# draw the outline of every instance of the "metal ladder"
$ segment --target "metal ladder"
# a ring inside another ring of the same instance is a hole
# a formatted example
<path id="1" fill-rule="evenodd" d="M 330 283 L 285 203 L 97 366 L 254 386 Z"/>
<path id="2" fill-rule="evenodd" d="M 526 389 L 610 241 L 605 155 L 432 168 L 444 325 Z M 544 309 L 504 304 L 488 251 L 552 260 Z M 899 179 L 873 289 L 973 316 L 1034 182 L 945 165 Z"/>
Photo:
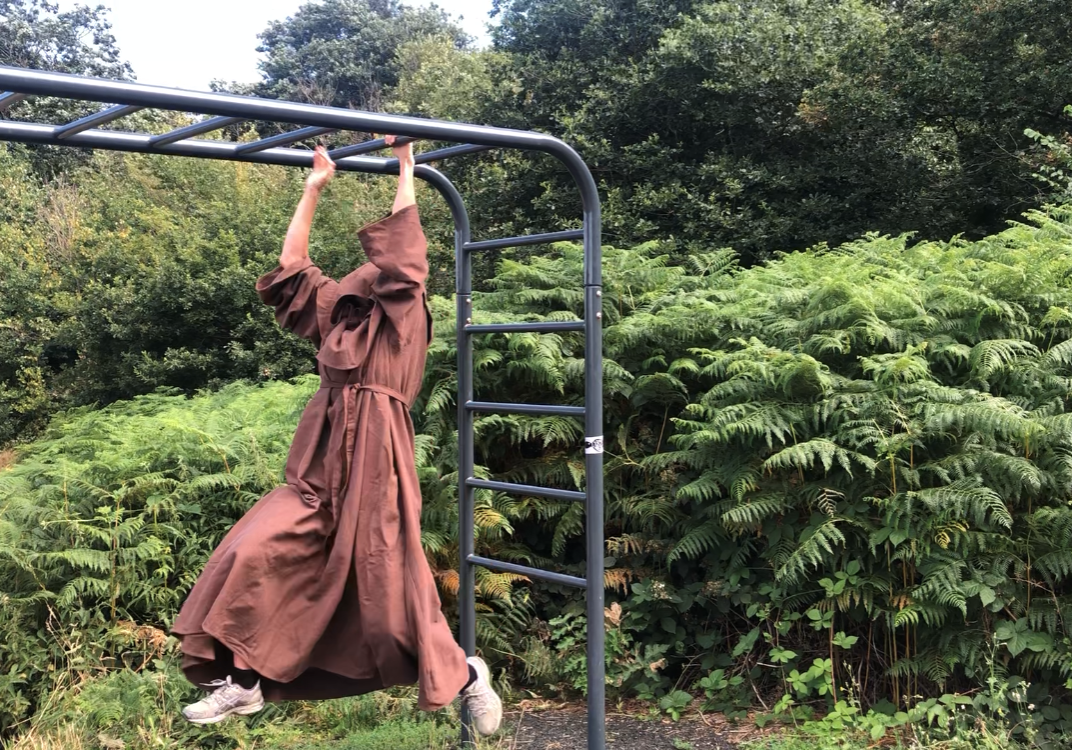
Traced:
<path id="1" fill-rule="evenodd" d="M 598 202 L 593 216 L 586 210 L 584 229 L 472 242 L 468 222 L 460 222 L 456 232 L 456 298 L 457 312 L 459 481 L 460 517 L 460 642 L 468 655 L 475 654 L 475 570 L 477 566 L 586 590 L 587 618 L 588 750 L 602 750 L 605 746 L 604 577 L 604 505 L 603 498 L 601 249 L 599 245 Z M 580 321 L 474 324 L 472 305 L 472 253 L 571 240 L 584 240 L 584 319 Z M 473 372 L 473 335 L 528 332 L 545 333 L 582 330 L 585 334 L 585 406 L 571 406 L 474 401 Z M 474 548 L 475 534 L 474 507 L 476 489 L 586 503 L 586 578 L 476 556 Z M 585 492 L 479 479 L 474 476 L 475 450 L 474 417 L 482 413 L 557 415 L 583 418 L 585 425 Z M 467 716 L 463 722 L 463 744 L 471 744 Z"/>

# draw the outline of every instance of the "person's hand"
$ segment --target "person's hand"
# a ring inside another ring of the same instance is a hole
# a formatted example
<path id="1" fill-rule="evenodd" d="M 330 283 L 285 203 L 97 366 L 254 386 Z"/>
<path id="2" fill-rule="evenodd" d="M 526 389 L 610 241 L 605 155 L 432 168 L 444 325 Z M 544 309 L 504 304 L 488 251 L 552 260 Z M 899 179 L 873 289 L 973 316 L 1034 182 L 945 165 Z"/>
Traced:
<path id="1" fill-rule="evenodd" d="M 329 156 L 325 146 L 317 146 L 314 153 L 313 168 L 306 180 L 306 188 L 319 193 L 331 180 L 334 175 L 336 166 Z"/>
<path id="2" fill-rule="evenodd" d="M 403 166 L 412 166 L 414 163 L 414 157 L 412 149 L 412 142 L 396 145 L 397 136 L 391 135 L 386 135 L 385 140 L 386 144 L 391 147 L 394 155 Z"/>

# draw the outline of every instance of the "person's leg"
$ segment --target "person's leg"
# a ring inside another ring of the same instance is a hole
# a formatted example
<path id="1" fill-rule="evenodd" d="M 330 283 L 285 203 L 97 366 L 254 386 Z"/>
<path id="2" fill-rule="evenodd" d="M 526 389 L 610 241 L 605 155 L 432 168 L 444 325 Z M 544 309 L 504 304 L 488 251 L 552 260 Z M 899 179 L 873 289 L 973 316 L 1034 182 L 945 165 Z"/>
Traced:
<path id="1" fill-rule="evenodd" d="M 235 670 L 234 678 L 234 682 L 247 690 L 251 690 L 257 686 L 260 680 L 259 676 L 246 661 L 236 653 L 233 658 Z"/>

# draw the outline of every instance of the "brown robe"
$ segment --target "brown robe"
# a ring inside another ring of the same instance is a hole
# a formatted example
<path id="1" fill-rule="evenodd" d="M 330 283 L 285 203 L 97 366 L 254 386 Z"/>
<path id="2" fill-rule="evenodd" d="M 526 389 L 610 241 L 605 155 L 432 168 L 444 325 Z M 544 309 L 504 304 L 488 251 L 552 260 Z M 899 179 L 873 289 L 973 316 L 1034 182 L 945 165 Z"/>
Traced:
<path id="1" fill-rule="evenodd" d="M 370 262 L 337 282 L 326 277 L 307 259 L 294 267 L 278 268 L 257 281 L 260 298 L 275 307 L 278 323 L 317 344 L 321 386 L 303 412 L 286 464 L 284 484 L 266 495 L 233 527 L 210 558 L 172 628 L 181 641 L 185 674 L 196 684 L 224 677 L 233 670 L 232 654 L 239 654 L 261 677 L 266 700 L 321 699 L 361 694 L 394 685 L 420 683 L 420 708 L 433 711 L 451 702 L 469 679 L 465 656 L 450 632 L 420 540 L 421 497 L 415 463 L 414 432 L 409 410 L 420 389 L 432 324 L 425 305 L 426 244 L 415 205 L 364 228 L 358 236 Z"/>

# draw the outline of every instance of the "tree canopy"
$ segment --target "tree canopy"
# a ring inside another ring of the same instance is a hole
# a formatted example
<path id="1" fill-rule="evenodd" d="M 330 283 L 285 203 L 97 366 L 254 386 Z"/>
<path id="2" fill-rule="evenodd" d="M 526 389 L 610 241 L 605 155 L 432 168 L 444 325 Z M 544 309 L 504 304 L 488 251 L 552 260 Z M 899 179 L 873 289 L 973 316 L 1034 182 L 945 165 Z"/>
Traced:
<path id="1" fill-rule="evenodd" d="M 261 66 L 263 78 L 253 89 L 257 95 L 372 110 L 381 110 L 384 89 L 397 83 L 396 53 L 409 40 L 431 35 L 446 35 L 460 48 L 469 41 L 463 31 L 435 6 L 413 9 L 396 0 L 326 0 L 303 5 L 292 17 L 274 22 L 261 34 L 257 51 L 267 55 Z"/>
<path id="2" fill-rule="evenodd" d="M 104 6 L 89 7 L 83 4 L 61 13 L 58 5 L 42 0 L 0 0 L 0 65 L 110 78 L 123 79 L 132 77 L 133 70 L 122 58 L 111 29 Z M 0 117 L 38 122 L 59 123 L 68 122 L 93 112 L 98 106 L 92 103 L 43 97 L 33 97 L 0 113 Z M 49 178 L 85 162 L 88 155 L 84 150 L 60 149 L 49 147 L 26 147 L 34 155 L 30 163 L 37 174 Z"/>
<path id="3" fill-rule="evenodd" d="M 484 100 L 475 118 L 550 131 L 576 143 L 597 172 L 605 193 L 608 237 L 628 242 L 669 235 L 684 241 L 733 245 L 748 263 L 777 251 L 846 240 L 866 230 L 919 232 L 922 236 L 983 235 L 1044 199 L 1030 175 L 1039 167 L 1026 128 L 1064 133 L 1069 59 L 1062 41 L 1072 36 L 1072 23 L 1059 2 L 945 0 L 894 4 L 861 0 L 779 0 L 649 3 L 626 0 L 499 0 L 495 48 L 509 55 L 514 65 L 499 71 L 501 96 Z M 503 225 L 519 222 L 515 205 L 546 223 L 564 222 L 576 207 L 562 180 L 548 165 L 532 160 L 513 183 L 500 186 L 515 200 L 479 202 L 479 214 Z"/>

